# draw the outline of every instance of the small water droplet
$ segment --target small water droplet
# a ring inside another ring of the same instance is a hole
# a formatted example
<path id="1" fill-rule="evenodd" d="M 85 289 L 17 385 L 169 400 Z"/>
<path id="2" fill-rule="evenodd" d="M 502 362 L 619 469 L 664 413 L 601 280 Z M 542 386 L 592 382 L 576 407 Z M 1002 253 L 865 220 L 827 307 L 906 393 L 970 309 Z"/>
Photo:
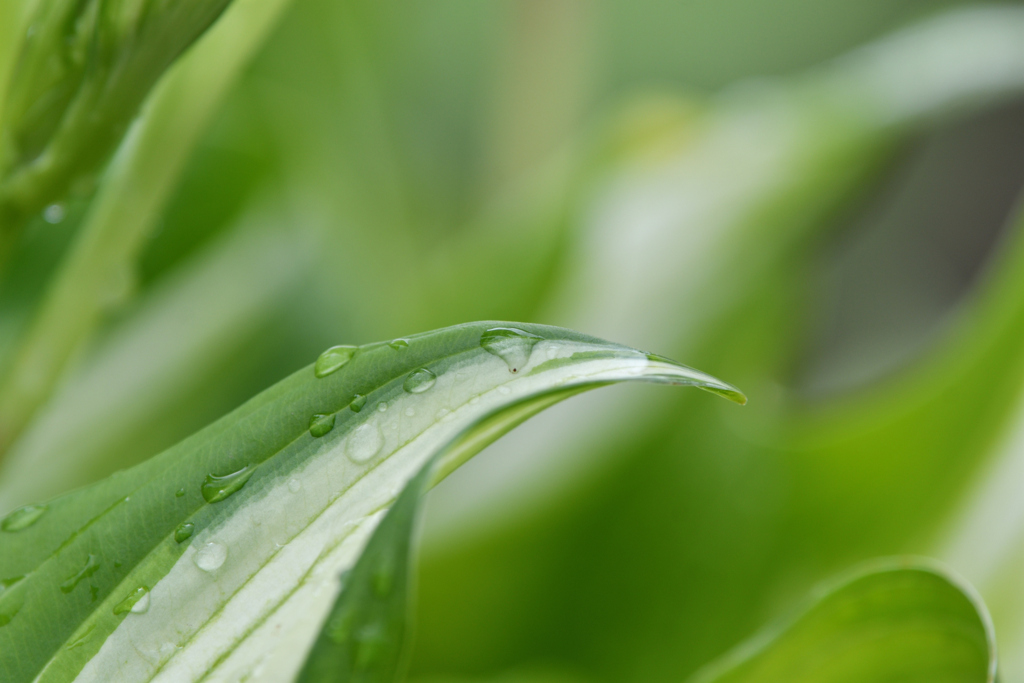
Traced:
<path id="1" fill-rule="evenodd" d="M 321 378 L 331 374 L 338 370 L 350 361 L 358 351 L 358 347 L 346 345 L 338 345 L 330 348 L 323 352 L 318 358 L 315 364 L 314 371 L 316 377 Z"/>
<path id="2" fill-rule="evenodd" d="M 403 349 L 408 348 L 409 344 L 408 340 L 399 338 L 400 339 L 395 339 L 389 342 L 389 346 L 394 349 L 399 350 Z"/>
<path id="3" fill-rule="evenodd" d="M 394 586 L 394 569 L 392 560 L 382 560 L 381 564 L 372 575 L 372 587 L 375 594 L 381 598 L 385 598 L 389 596 Z"/>
<path id="4" fill-rule="evenodd" d="M 382 413 L 387 411 L 389 405 L 385 402 L 381 402 L 378 406 L 378 411 Z"/>
<path id="5" fill-rule="evenodd" d="M 96 624 L 92 622 L 80 636 L 69 643 L 66 647 L 67 650 L 72 650 L 86 644 L 91 638 L 93 631 L 95 628 Z"/>
<path id="6" fill-rule="evenodd" d="M 425 368 L 420 368 L 411 373 L 405 381 L 403 386 L 405 390 L 410 393 L 417 394 L 425 392 L 431 388 L 436 383 L 436 375 L 431 371 Z"/>
<path id="7" fill-rule="evenodd" d="M 179 648 L 173 643 L 169 642 L 165 642 L 159 647 L 158 653 L 162 659 L 169 658 Z"/>
<path id="8" fill-rule="evenodd" d="M 356 647 L 354 666 L 357 671 L 366 671 L 386 654 L 388 642 L 386 634 L 386 627 L 378 621 L 364 626 L 357 631 L 354 638 Z"/>
<path id="9" fill-rule="evenodd" d="M 201 492 L 205 500 L 209 503 L 221 502 L 242 488 L 256 470 L 256 465 L 247 465 L 241 469 L 226 475 L 219 476 L 212 474 L 208 474 L 201 488 Z"/>
<path id="10" fill-rule="evenodd" d="M 185 494 L 185 488 L 181 488 L 176 491 L 175 496 L 179 498 L 183 497 Z"/>
<path id="11" fill-rule="evenodd" d="M 225 545 L 217 542 L 209 542 L 202 546 L 197 552 L 195 556 L 195 564 L 202 570 L 208 572 L 214 571 L 223 565 L 227 556 L 227 549 Z"/>
<path id="12" fill-rule="evenodd" d="M 290 478 L 287 485 L 290 492 L 294 493 L 298 493 L 302 487 L 302 483 L 296 478 Z"/>
<path id="13" fill-rule="evenodd" d="M 17 576 L 9 578 L 0 580 L 0 595 L 9 588 L 13 586 L 22 580 L 25 576 Z"/>
<path id="14" fill-rule="evenodd" d="M 309 425 L 310 434 L 315 438 L 321 437 L 328 433 L 334 428 L 336 417 L 334 413 L 325 415 L 323 414 L 315 414 L 311 419 Z"/>
<path id="15" fill-rule="evenodd" d="M 192 522 L 184 522 L 177 527 L 174 534 L 175 541 L 180 544 L 191 537 L 195 530 L 195 524 Z"/>
<path id="16" fill-rule="evenodd" d="M 23 530 L 31 526 L 39 520 L 48 509 L 47 505 L 28 505 L 17 509 L 7 515 L 0 523 L 0 530 L 7 532 L 15 532 Z"/>
<path id="17" fill-rule="evenodd" d="M 478 396 L 474 396 L 469 401 L 470 405 L 475 405 L 479 403 L 480 401 L 480 397 Z"/>
<path id="18" fill-rule="evenodd" d="M 349 436 L 346 446 L 346 454 L 353 461 L 357 463 L 363 463 L 368 461 L 380 451 L 383 445 L 383 440 L 378 427 L 372 424 L 363 424 L 355 428 Z"/>
<path id="19" fill-rule="evenodd" d="M 356 413 L 360 412 L 365 405 L 367 401 L 366 397 L 362 395 L 356 394 L 353 398 L 349 406 L 352 411 Z"/>
<path id="20" fill-rule="evenodd" d="M 59 203 L 54 203 L 46 207 L 43 213 L 44 220 L 48 223 L 53 224 L 58 224 L 64 220 L 66 214 L 65 207 Z"/>
<path id="21" fill-rule="evenodd" d="M 506 328 L 500 327 L 490 329 L 484 332 L 481 337 L 481 347 L 486 351 L 502 359 L 507 365 L 511 373 L 516 373 L 527 364 L 532 353 L 533 347 L 543 338 L 516 328 Z"/>
<path id="22" fill-rule="evenodd" d="M 148 610 L 150 601 L 149 590 L 146 586 L 140 586 L 131 593 L 113 608 L 113 614 L 118 615 L 130 612 L 139 613 L 144 613 Z"/>
<path id="23" fill-rule="evenodd" d="M 436 419 L 441 420 L 445 418 L 451 412 L 446 408 L 441 408 L 436 414 Z"/>
<path id="24" fill-rule="evenodd" d="M 500 393 L 504 395 L 508 395 L 511 393 L 511 389 L 507 386 L 502 385 L 498 387 L 499 394 Z"/>
<path id="25" fill-rule="evenodd" d="M 77 572 L 68 578 L 65 582 L 60 585 L 60 589 L 63 593 L 68 594 L 72 592 L 82 580 L 90 577 L 97 572 L 100 567 L 99 561 L 95 555 L 89 553 L 85 566 Z"/>
<path id="26" fill-rule="evenodd" d="M 406 408 L 404 412 L 406 416 L 411 417 L 415 416 L 416 413 L 414 408 L 410 406 Z"/>

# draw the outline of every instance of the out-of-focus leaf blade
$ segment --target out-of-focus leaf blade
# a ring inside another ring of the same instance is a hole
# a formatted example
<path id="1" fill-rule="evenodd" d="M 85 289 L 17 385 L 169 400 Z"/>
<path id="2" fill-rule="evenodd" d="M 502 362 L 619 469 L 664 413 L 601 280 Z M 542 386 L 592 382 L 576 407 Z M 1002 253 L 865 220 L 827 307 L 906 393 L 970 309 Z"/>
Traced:
<path id="1" fill-rule="evenodd" d="M 996 658 L 994 635 L 986 609 L 970 588 L 929 563 L 889 561 L 844 578 L 818 591 L 809 606 L 795 618 L 769 629 L 697 674 L 691 683 L 880 683 L 894 681 L 905 683 L 991 683 L 995 680 Z"/>
<path id="2" fill-rule="evenodd" d="M 33 323 L 20 340 L 11 370 L 0 383 L 0 457 L 6 451 L 53 389 L 74 349 L 91 333 L 103 313 L 124 300 L 132 290 L 136 259 L 194 146 L 233 81 L 260 45 L 289 0 L 238 0 L 171 70 L 159 84 L 109 167 L 72 246 L 36 314 Z"/>
<path id="3" fill-rule="evenodd" d="M 305 368 L 184 442 L 139 466 L 51 502 L 14 511 L 0 525 L 0 572 L 5 588 L 0 595 L 0 675 L 6 681 L 196 681 L 210 674 L 234 680 L 269 671 L 282 680 L 295 673 L 338 591 L 338 573 L 354 565 L 362 547 L 401 489 L 438 451 L 485 416 L 512 408 L 498 424 L 488 420 L 463 437 L 436 462 L 442 475 L 525 415 L 516 405 L 542 406 L 532 399 L 628 380 L 693 385 L 743 400 L 736 390 L 699 372 L 631 349 L 558 328 L 504 323 L 472 323 L 386 343 L 328 349 L 313 368 Z"/>

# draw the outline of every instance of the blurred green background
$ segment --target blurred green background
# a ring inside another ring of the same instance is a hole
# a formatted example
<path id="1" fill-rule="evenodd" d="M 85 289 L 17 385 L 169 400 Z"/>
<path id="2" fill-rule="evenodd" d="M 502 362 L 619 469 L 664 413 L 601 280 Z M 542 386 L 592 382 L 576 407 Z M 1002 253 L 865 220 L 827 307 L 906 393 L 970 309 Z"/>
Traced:
<path id="1" fill-rule="evenodd" d="M 427 683 L 486 681 L 548 683 L 679 682 L 795 604 L 816 582 L 870 557 L 908 553 L 937 557 L 978 585 L 995 616 L 1005 682 L 1024 681 L 1024 220 L 1024 7 L 965 3 L 816 0 L 687 2 L 548 0 L 395 2 L 294 0 L 200 126 L 196 145 L 181 142 L 183 167 L 145 216 L 139 241 L 53 385 L 0 464 L 0 512 L 79 486 L 159 452 L 338 343 L 361 344 L 471 320 L 521 320 L 565 326 L 677 358 L 742 387 L 751 400 L 741 411 L 700 393 L 617 386 L 552 409 L 486 451 L 432 492 L 422 548 L 412 679 Z M 0 284 L 0 372 L 15 372 L 19 349 L 70 255 L 90 199 L 85 196 L 32 220 Z"/>

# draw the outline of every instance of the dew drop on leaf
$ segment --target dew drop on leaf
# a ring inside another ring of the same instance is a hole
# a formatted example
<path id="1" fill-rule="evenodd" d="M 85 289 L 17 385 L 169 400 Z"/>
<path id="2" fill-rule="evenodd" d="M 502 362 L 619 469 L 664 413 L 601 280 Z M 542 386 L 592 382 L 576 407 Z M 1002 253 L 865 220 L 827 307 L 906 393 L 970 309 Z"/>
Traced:
<path id="1" fill-rule="evenodd" d="M 174 534 L 174 539 L 179 544 L 190 538 L 194 534 L 195 526 L 193 522 L 184 522 L 177 527 Z"/>
<path id="2" fill-rule="evenodd" d="M 45 505 L 28 505 L 17 509 L 7 515 L 0 523 L 0 530 L 7 532 L 16 532 L 28 528 L 38 521 L 49 508 Z"/>
<path id="3" fill-rule="evenodd" d="M 387 411 L 389 405 L 385 402 L 381 402 L 378 406 L 378 411 L 382 413 Z"/>
<path id="4" fill-rule="evenodd" d="M 81 635 L 70 642 L 66 647 L 67 650 L 72 650 L 86 644 L 91 638 L 93 631 L 95 628 L 96 624 L 92 622 L 88 627 Z"/>
<path id="5" fill-rule="evenodd" d="M 181 488 L 176 491 L 175 496 L 179 498 L 184 496 L 185 494 L 185 488 Z"/>
<path id="6" fill-rule="evenodd" d="M 372 424 L 363 424 L 355 428 L 349 436 L 346 446 L 346 455 L 353 461 L 357 463 L 363 463 L 368 461 L 380 451 L 383 445 L 383 439 L 378 427 Z"/>
<path id="7" fill-rule="evenodd" d="M 356 413 L 360 412 L 365 405 L 367 401 L 366 397 L 362 395 L 356 394 L 353 398 L 349 406 L 352 411 Z"/>
<path id="8" fill-rule="evenodd" d="M 519 329 L 498 327 L 487 330 L 482 334 L 480 345 L 486 351 L 502 359 L 508 367 L 511 373 L 516 373 L 528 363 L 534 346 L 543 338 Z"/>
<path id="9" fill-rule="evenodd" d="M 346 345 L 338 345 L 330 348 L 323 352 L 318 358 L 315 364 L 314 371 L 316 377 L 321 378 L 331 374 L 341 368 L 350 361 L 357 351 L 359 347 Z"/>
<path id="10" fill-rule="evenodd" d="M 226 475 L 220 475 L 208 474 L 201 488 L 202 495 L 208 503 L 216 503 L 224 500 L 242 488 L 256 470 L 256 465 L 248 465 L 242 469 Z"/>
<path id="11" fill-rule="evenodd" d="M 54 203 L 46 207 L 43 213 L 43 217 L 46 222 L 52 224 L 58 224 L 64 220 L 66 212 L 64 206 L 59 203 Z"/>
<path id="12" fill-rule="evenodd" d="M 414 417 L 416 413 L 414 408 L 410 406 L 410 407 L 406 408 L 405 413 L 406 416 L 410 417 Z"/>
<path id="13" fill-rule="evenodd" d="M 309 425 L 309 430 L 311 435 L 316 438 L 321 437 L 330 432 L 334 427 L 336 418 L 335 414 L 315 414 L 311 419 Z"/>
<path id="14" fill-rule="evenodd" d="M 223 565 L 227 556 L 227 550 L 226 546 L 218 542 L 209 542 L 200 548 L 195 555 L 195 563 L 199 569 L 210 573 Z"/>
<path id="15" fill-rule="evenodd" d="M 405 349 L 409 347 L 409 342 L 405 339 L 398 338 L 400 339 L 395 339 L 389 342 L 389 346 L 394 349 L 399 350 Z"/>
<path id="16" fill-rule="evenodd" d="M 130 612 L 139 613 L 143 613 L 148 610 L 150 600 L 148 588 L 144 586 L 140 586 L 131 593 L 113 608 L 113 613 L 116 615 L 124 614 Z"/>
<path id="17" fill-rule="evenodd" d="M 425 392 L 431 388 L 436 383 L 436 374 L 425 368 L 420 368 L 411 373 L 405 381 L 403 386 L 405 390 L 410 393 L 417 394 Z"/>
<path id="18" fill-rule="evenodd" d="M 89 554 L 84 567 L 67 579 L 60 585 L 60 589 L 63 593 L 67 594 L 72 592 L 82 580 L 90 577 L 97 572 L 100 567 L 99 562 L 95 555 Z"/>
<path id="19" fill-rule="evenodd" d="M 302 486 L 301 482 L 296 478 L 291 478 L 287 484 L 289 491 L 293 493 L 297 493 L 301 490 Z"/>

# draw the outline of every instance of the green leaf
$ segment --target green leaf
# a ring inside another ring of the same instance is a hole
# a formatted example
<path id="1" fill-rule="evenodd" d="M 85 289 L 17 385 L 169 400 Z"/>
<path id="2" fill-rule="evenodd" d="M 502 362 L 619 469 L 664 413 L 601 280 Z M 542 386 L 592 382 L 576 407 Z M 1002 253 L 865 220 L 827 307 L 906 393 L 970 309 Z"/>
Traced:
<path id="1" fill-rule="evenodd" d="M 141 465 L 45 504 L 45 511 L 14 512 L 0 538 L 0 671 L 3 681 L 198 680 L 210 673 L 234 679 L 265 670 L 280 681 L 295 673 L 338 592 L 338 574 L 354 565 L 365 542 L 405 484 L 420 472 L 419 487 L 452 470 L 486 444 L 544 406 L 578 391 L 619 381 L 633 380 L 698 386 L 743 402 L 738 391 L 702 373 L 654 356 L 558 328 L 523 324 L 472 323 L 407 338 L 407 345 L 378 343 L 360 347 L 348 362 L 321 377 L 307 366 L 204 430 Z M 313 416 L 335 415 L 335 427 L 318 438 L 309 433 Z M 516 330 L 499 345 L 480 345 L 484 334 L 496 328 Z"/>
<path id="2" fill-rule="evenodd" d="M 697 674 L 691 683 L 764 683 L 782 681 L 789 683 L 866 683 L 889 681 L 905 683 L 990 683 L 995 680 L 996 658 L 994 634 L 987 611 L 971 588 L 928 561 L 884 560 L 850 574 L 819 590 L 801 614 L 767 630 Z"/>

